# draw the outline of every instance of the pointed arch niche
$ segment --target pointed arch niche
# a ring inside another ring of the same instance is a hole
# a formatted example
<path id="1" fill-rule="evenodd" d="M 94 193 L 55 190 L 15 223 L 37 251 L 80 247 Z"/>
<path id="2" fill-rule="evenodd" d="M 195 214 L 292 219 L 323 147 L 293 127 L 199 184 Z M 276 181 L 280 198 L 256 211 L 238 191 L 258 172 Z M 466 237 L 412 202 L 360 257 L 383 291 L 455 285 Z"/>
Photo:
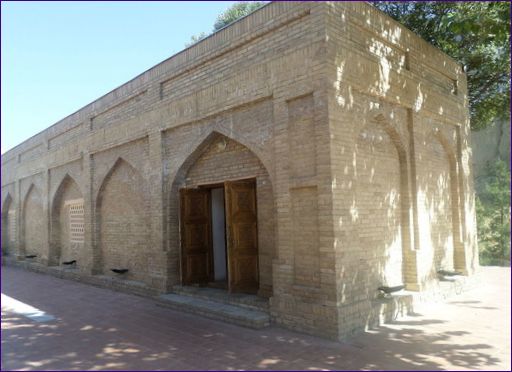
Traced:
<path id="1" fill-rule="evenodd" d="M 46 236 L 45 232 L 46 224 L 45 226 L 46 219 L 43 206 L 42 194 L 38 187 L 33 184 L 32 183 L 24 199 L 22 214 L 22 246 L 20 250 L 21 255 L 37 255 L 36 261 L 45 262 L 48 258 L 46 252 L 44 252 L 44 244 L 43 237 Z"/>
<path id="2" fill-rule="evenodd" d="M 429 210 L 432 223 L 431 238 L 434 248 L 434 271 L 441 269 L 465 271 L 464 257 L 465 258 L 460 226 L 459 190 L 458 179 L 458 164 L 453 146 L 438 127 L 433 129 L 429 142 L 431 146 L 430 167 L 431 172 L 429 181 L 431 201 Z"/>
<path id="3" fill-rule="evenodd" d="M 82 193 L 78 185 L 71 176 L 66 175 L 61 182 L 53 198 L 51 213 L 51 237 L 49 265 L 58 265 L 65 261 L 77 260 L 77 265 L 80 265 L 80 256 L 83 250 L 85 237 L 84 201 Z"/>
<path id="4" fill-rule="evenodd" d="M 150 239 L 149 210 L 144 181 L 138 170 L 122 158 L 118 158 L 104 179 L 98 193 L 96 204 L 96 229 L 97 239 L 95 247 L 95 271 L 107 275 L 112 275 L 111 269 L 129 269 L 122 277 L 133 280 L 144 281 L 148 276 L 148 246 Z"/>
<path id="5" fill-rule="evenodd" d="M 368 288 L 376 288 L 380 285 L 386 285 L 390 286 L 415 283 L 415 270 L 407 270 L 407 261 L 411 259 L 408 242 L 410 238 L 409 209 L 409 187 L 406 149 L 399 133 L 382 115 L 378 115 L 358 133 L 356 148 L 356 174 L 357 178 L 356 193 L 356 200 L 354 206 L 353 217 L 357 224 L 360 232 L 359 241 L 360 246 L 367 247 L 367 251 L 361 253 L 366 266 L 366 280 L 370 281 Z"/>
<path id="6" fill-rule="evenodd" d="M 13 199 L 9 193 L 7 195 L 2 206 L 2 213 L 1 217 L 2 223 L 2 255 L 16 255 L 16 235 L 17 229 L 16 212 L 15 205 Z"/>

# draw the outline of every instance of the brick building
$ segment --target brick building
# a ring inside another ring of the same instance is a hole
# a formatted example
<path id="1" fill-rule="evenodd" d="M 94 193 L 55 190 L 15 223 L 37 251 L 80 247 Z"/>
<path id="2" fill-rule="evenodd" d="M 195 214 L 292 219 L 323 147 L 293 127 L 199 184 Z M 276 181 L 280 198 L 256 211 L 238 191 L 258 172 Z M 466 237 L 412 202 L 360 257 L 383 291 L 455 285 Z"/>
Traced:
<path id="1" fill-rule="evenodd" d="M 365 3 L 310 2 L 273 2 L 157 65 L 2 155 L 2 247 L 6 260 L 49 271 L 65 270 L 63 262 L 75 261 L 72 278 L 102 285 L 114 281 L 144 294 L 169 293 L 183 286 L 210 285 L 234 293 L 248 293 L 267 300 L 272 321 L 297 330 L 338 339 L 366 326 L 378 286 L 404 284 L 411 292 L 435 290 L 438 270 L 458 270 L 469 276 L 478 267 L 466 82 L 461 66 L 389 17 Z M 112 273 L 112 268 L 128 270 L 123 274 Z"/>

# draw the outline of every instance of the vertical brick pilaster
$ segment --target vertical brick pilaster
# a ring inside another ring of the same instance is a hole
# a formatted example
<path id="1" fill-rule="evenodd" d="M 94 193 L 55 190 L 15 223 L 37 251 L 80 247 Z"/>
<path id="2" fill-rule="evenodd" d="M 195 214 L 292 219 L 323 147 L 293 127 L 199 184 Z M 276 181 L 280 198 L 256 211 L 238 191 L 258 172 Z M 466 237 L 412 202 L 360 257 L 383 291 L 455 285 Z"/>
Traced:
<path id="1" fill-rule="evenodd" d="M 94 160 L 93 155 L 88 152 L 85 152 L 82 159 L 83 165 L 82 167 L 85 193 L 84 196 L 84 221 L 85 219 L 84 230 L 85 237 L 84 250 L 85 270 L 91 274 L 97 274 L 101 273 L 101 256 L 99 252 L 99 227 L 97 222 L 95 192 L 93 184 L 94 170 Z"/>
<path id="2" fill-rule="evenodd" d="M 403 222 L 408 225 L 409 237 L 407 237 L 404 252 L 404 264 L 403 269 L 405 285 L 408 290 L 421 290 L 421 282 L 418 270 L 417 251 L 420 247 L 419 242 L 418 211 L 418 199 L 417 184 L 415 138 L 414 115 L 412 109 L 407 109 L 407 127 L 409 140 L 408 165 L 408 180 L 409 186 L 408 190 L 407 213 L 406 220 Z"/>
<path id="3" fill-rule="evenodd" d="M 468 212 L 468 208 L 471 208 L 472 198 L 466 199 L 467 195 L 467 187 L 472 189 L 472 185 L 468 186 L 470 175 L 470 171 L 471 161 L 468 153 L 463 158 L 463 142 L 468 141 L 470 136 L 463 138 L 465 128 L 457 127 L 456 132 L 457 139 L 455 156 L 456 166 L 458 199 L 456 204 L 458 217 L 458 233 L 456 237 L 454 235 L 454 266 L 455 270 L 462 272 L 467 275 L 475 268 L 470 267 L 468 258 L 469 254 L 475 255 L 477 260 L 478 253 L 472 246 L 476 244 L 468 232 L 473 230 L 467 226 L 468 223 L 467 218 Z M 467 164 L 463 164 L 466 160 Z M 467 153 L 467 146 L 465 150 Z"/>
<path id="4" fill-rule="evenodd" d="M 23 202 L 21 199 L 21 180 L 19 179 L 15 181 L 15 189 L 16 211 L 16 216 L 15 214 L 16 222 L 16 235 L 15 250 L 15 254 L 17 259 L 21 259 L 24 255 L 24 248 L 22 230 L 22 208 Z"/>
<path id="5" fill-rule="evenodd" d="M 166 290 L 167 284 L 167 253 L 165 250 L 165 229 L 163 187 L 163 161 L 162 132 L 157 128 L 149 133 L 149 162 L 150 166 L 147 173 L 148 187 L 150 199 L 149 218 L 151 222 L 151 243 L 150 247 L 151 253 L 151 258 L 149 264 L 149 279 L 153 288 L 157 288 L 162 291 Z"/>

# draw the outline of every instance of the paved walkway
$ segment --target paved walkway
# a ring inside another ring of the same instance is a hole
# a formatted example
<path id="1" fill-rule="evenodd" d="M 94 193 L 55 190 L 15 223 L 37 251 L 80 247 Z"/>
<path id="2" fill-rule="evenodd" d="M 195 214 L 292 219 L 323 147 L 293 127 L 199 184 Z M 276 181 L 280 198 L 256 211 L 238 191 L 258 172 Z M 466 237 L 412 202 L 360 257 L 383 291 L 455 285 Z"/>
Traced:
<path id="1" fill-rule="evenodd" d="M 272 327 L 259 331 L 251 330 L 159 307 L 150 299 L 120 293 L 12 268 L 2 267 L 2 370 L 87 370 L 116 369 L 127 370 L 188 369 L 377 369 L 400 370 L 423 369 L 474 369 L 510 370 L 510 268 L 484 268 L 480 287 L 455 297 L 447 302 L 423 308 L 415 317 L 408 317 L 370 333 L 365 333 L 345 343 L 332 342 Z"/>

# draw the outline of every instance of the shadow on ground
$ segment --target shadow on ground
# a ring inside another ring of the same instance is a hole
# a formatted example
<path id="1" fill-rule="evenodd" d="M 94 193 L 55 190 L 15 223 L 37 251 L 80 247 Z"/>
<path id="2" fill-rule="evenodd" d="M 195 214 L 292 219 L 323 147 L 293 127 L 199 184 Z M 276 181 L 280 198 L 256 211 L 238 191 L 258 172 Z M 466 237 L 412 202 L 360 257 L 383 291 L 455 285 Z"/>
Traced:
<path id="1" fill-rule="evenodd" d="M 492 306 L 480 306 L 481 301 L 471 300 L 470 292 L 444 304 L 442 308 L 417 314 L 367 332 L 343 343 L 333 342 L 291 332 L 276 327 L 255 331 L 158 307 L 150 300 L 5 267 L 2 271 L 2 293 L 54 315 L 56 320 L 39 324 L 15 313 L 2 311 L 2 370 L 93 370 L 232 369 L 378 369 L 383 370 L 496 369 L 509 369 L 510 361 L 503 358 L 510 349 L 510 333 L 507 345 L 482 331 L 479 327 L 486 327 L 485 323 L 471 327 L 463 314 L 469 311 L 479 317 L 492 317 L 498 311 Z M 500 329 L 499 324 L 493 329 Z"/>

